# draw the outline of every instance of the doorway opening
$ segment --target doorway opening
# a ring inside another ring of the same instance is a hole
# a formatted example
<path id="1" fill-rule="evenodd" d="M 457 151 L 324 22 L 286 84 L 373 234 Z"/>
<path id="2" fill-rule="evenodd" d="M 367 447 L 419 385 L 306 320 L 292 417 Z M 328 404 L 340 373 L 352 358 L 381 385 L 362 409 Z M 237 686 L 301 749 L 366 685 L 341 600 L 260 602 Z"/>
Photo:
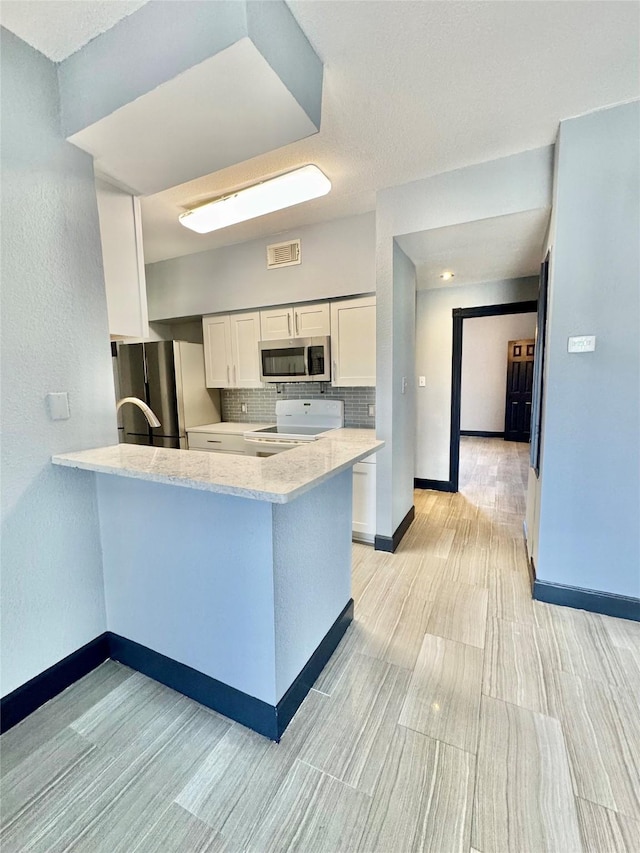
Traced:
<path id="1" fill-rule="evenodd" d="M 463 325 L 465 320 L 516 314 L 535 313 L 537 309 L 537 300 L 532 301 L 454 309 L 453 314 L 453 333 L 450 446 L 448 491 L 455 492 L 459 490 L 463 362 Z M 516 427 L 524 425 L 521 414 L 525 406 L 525 401 L 519 396 L 520 378 L 525 376 L 527 370 L 533 371 L 533 363 L 530 368 L 514 368 L 512 378 L 515 382 L 515 395 L 512 399 L 513 422 Z M 464 432 L 486 437 L 505 438 L 505 433 L 504 419 L 502 431 L 494 429 L 480 430 L 466 429 Z M 526 364 L 527 354 L 527 344 L 522 348 L 522 341 L 514 341 L 514 363 L 519 364 Z M 483 415 L 493 417 L 495 426 L 496 413 Z M 517 438 L 521 433 L 516 432 L 512 435 Z M 502 410 L 506 410 L 506 402 Z"/>

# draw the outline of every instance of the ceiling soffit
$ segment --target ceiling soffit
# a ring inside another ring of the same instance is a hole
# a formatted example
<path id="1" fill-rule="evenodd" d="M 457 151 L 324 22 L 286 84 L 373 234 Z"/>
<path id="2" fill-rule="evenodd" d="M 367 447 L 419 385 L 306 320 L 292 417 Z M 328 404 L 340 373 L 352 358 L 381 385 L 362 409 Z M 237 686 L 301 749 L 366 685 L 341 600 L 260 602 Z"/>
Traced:
<path id="1" fill-rule="evenodd" d="M 60 64 L 59 75 L 63 124 L 70 142 L 92 154 L 101 173 L 141 195 L 156 193 L 282 147 L 316 133 L 319 129 L 323 75 L 322 64 L 283 2 L 257 3 L 187 3 L 168 1 L 143 7 Z"/>

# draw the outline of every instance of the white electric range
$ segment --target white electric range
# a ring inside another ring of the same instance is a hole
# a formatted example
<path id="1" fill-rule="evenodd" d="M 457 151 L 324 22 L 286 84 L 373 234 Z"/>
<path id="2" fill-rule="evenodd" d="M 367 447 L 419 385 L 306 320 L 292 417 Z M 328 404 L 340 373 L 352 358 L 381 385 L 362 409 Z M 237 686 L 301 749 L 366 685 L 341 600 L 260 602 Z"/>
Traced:
<path id="1" fill-rule="evenodd" d="M 344 402 L 337 400 L 284 400 L 276 402 L 276 426 L 270 427 L 244 433 L 245 454 L 262 457 L 270 456 L 316 439 L 329 430 L 342 428 L 344 424 Z"/>

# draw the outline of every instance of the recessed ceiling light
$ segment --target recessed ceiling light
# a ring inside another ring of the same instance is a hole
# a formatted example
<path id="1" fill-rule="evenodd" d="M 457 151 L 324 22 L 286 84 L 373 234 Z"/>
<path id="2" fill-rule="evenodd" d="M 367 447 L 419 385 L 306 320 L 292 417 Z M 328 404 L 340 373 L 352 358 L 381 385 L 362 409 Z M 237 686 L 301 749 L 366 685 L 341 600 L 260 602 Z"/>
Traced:
<path id="1" fill-rule="evenodd" d="M 453 272 L 448 271 L 444 271 L 440 276 L 440 278 L 446 281 L 451 280 L 454 276 Z"/>
<path id="2" fill-rule="evenodd" d="M 239 190 L 179 215 L 179 220 L 182 225 L 199 233 L 207 233 L 301 203 L 327 194 L 331 188 L 331 182 L 316 165 L 309 165 Z"/>

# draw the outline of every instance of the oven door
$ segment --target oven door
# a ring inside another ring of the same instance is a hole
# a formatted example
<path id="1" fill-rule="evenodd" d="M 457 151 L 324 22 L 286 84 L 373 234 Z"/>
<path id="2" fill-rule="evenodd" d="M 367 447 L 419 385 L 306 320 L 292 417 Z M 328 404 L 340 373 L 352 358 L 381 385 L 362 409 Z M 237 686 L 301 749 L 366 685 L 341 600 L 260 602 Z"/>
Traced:
<path id="1" fill-rule="evenodd" d="M 248 456 L 260 457 L 265 458 L 295 447 L 297 443 L 293 442 L 278 441 L 245 437 L 245 448 L 244 453 Z"/>
<path id="2" fill-rule="evenodd" d="M 265 341 L 259 343 L 260 368 L 261 382 L 317 382 L 330 380 L 330 359 L 329 336 L 324 337 L 299 338 L 276 341 Z"/>

